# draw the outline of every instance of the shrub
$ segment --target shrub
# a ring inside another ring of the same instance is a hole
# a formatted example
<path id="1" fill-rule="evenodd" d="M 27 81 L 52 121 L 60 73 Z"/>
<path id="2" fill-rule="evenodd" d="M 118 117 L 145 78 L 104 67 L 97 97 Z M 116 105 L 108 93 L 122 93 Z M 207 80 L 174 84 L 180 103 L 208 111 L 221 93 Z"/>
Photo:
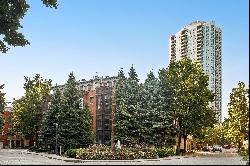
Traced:
<path id="1" fill-rule="evenodd" d="M 65 155 L 72 158 L 76 158 L 76 155 L 79 150 L 80 149 L 68 149 L 65 153 Z"/>
<path id="2" fill-rule="evenodd" d="M 149 159 L 156 158 L 156 154 L 154 150 L 149 148 L 140 149 L 136 148 L 127 148 L 117 149 L 103 145 L 94 145 L 90 147 L 85 149 L 86 148 L 80 149 L 77 152 L 77 153 L 76 157 L 81 159 L 88 160 L 124 160 L 143 159 Z"/>
<path id="3" fill-rule="evenodd" d="M 38 147 L 33 146 L 29 148 L 29 151 L 31 151 L 35 152 L 38 148 Z"/>
<path id="4" fill-rule="evenodd" d="M 175 155 L 175 151 L 171 148 L 155 148 L 155 151 L 160 158 L 165 157 L 171 156 Z"/>
<path id="5" fill-rule="evenodd" d="M 47 152 L 50 150 L 47 148 L 41 147 L 37 147 L 33 146 L 29 148 L 29 151 L 38 152 Z"/>

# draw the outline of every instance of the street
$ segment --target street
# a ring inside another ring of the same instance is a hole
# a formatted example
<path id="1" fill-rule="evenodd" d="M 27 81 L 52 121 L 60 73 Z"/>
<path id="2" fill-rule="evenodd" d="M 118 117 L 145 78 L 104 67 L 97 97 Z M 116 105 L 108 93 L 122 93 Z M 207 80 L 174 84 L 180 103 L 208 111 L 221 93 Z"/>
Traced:
<path id="1" fill-rule="evenodd" d="M 0 165 L 28 165 L 26 164 L 35 165 L 85 165 L 83 164 L 90 165 L 147 165 L 244 165 L 247 163 L 241 160 L 243 159 L 235 153 L 235 150 L 231 149 L 223 149 L 223 152 L 198 152 L 194 155 L 186 156 L 174 156 L 165 158 L 157 159 L 148 159 L 144 160 L 144 159 L 129 161 L 130 160 L 122 161 L 90 161 L 74 159 L 58 156 L 53 154 L 39 153 L 28 152 L 27 150 L 23 149 L 0 149 Z"/>

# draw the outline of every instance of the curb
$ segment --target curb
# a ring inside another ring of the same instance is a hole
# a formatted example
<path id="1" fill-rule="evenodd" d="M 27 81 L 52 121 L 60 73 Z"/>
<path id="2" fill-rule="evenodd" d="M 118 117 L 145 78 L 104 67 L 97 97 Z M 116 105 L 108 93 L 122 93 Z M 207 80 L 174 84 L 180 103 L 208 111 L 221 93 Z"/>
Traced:
<path id="1" fill-rule="evenodd" d="M 143 161 L 160 161 L 160 159 L 143 159 Z"/>
<path id="2" fill-rule="evenodd" d="M 45 157 L 47 157 L 49 159 L 62 160 L 60 161 L 71 162 L 78 163 L 83 162 L 81 163 L 88 162 L 142 162 L 142 160 L 134 159 L 136 160 L 84 160 L 72 158 L 67 158 L 63 159 L 63 157 L 59 156 L 57 157 L 47 156 L 47 154 L 34 152 L 25 152 L 28 154 L 39 155 Z M 149 159 L 146 161 L 161 161 L 159 160 Z"/>
<path id="3" fill-rule="evenodd" d="M 68 159 L 64 159 L 64 161 L 69 162 L 75 162 L 77 160 L 77 162 L 143 162 L 140 160 L 83 160 L 79 159 L 74 160 Z"/>

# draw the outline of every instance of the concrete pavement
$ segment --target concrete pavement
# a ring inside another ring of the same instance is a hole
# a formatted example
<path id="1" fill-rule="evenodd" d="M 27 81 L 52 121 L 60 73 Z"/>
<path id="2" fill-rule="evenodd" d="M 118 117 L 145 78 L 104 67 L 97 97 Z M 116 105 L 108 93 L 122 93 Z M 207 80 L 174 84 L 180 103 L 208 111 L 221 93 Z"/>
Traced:
<path id="1" fill-rule="evenodd" d="M 54 154 L 40 153 L 30 152 L 24 149 L 0 149 L 0 165 L 25 165 L 29 164 L 34 165 L 244 165 L 247 163 L 244 161 L 242 161 L 242 157 L 238 156 L 234 149 L 226 149 L 221 152 L 198 152 L 189 156 L 174 156 L 165 158 L 157 159 L 151 159 L 129 160 L 88 160 L 83 160 L 58 156 Z"/>

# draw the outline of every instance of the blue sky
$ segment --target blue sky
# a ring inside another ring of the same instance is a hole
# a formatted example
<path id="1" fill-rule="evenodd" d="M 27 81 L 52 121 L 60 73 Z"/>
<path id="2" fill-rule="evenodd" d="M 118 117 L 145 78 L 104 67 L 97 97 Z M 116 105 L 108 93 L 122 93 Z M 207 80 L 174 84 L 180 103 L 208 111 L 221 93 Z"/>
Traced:
<path id="1" fill-rule="evenodd" d="M 249 15 L 249 4 L 248 0 L 162 0 L 59 0 L 59 5 L 57 10 L 43 7 L 41 1 L 27 0 L 31 7 L 22 21 L 23 29 L 20 30 L 26 37 L 30 41 L 31 45 L 24 47 L 17 47 L 13 48 L 6 54 L 0 56 L 0 84 L 5 83 L 6 98 L 11 101 L 13 97 L 18 98 L 23 95 L 23 91 L 24 76 L 28 76 L 33 77 L 36 73 L 40 73 L 43 77 L 52 79 L 54 83 L 62 84 L 66 82 L 68 77 L 69 72 L 73 71 L 77 79 L 91 79 L 98 71 L 98 75 L 103 76 L 107 75 L 111 76 L 116 75 L 120 67 L 127 73 L 133 63 L 141 81 L 144 81 L 148 72 L 152 69 L 156 75 L 159 69 L 167 67 L 169 58 L 168 51 L 169 47 L 168 42 L 170 35 L 174 34 L 187 24 L 197 20 L 204 21 L 209 21 L 214 20 L 216 25 L 222 29 L 222 103 L 222 114 L 224 118 L 227 114 L 227 106 L 231 89 L 235 87 L 240 80 L 249 85 Z"/>

